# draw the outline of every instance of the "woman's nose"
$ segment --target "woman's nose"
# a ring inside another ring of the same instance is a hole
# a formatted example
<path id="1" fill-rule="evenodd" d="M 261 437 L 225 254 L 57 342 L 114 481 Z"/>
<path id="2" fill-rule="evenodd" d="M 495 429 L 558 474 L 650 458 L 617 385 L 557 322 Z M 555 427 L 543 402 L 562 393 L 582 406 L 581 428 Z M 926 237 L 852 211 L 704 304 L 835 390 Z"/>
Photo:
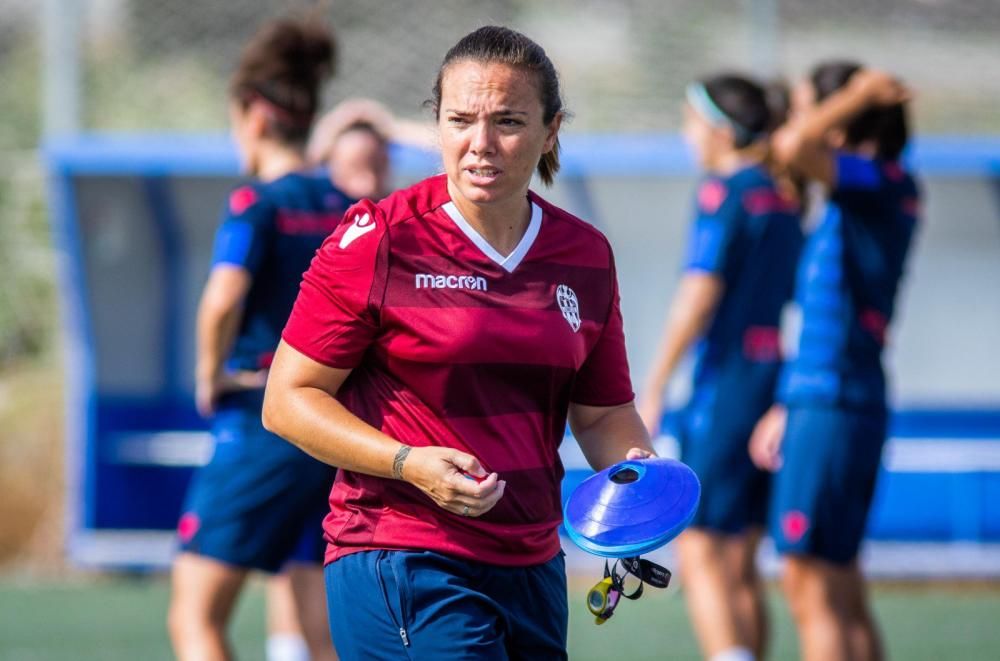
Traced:
<path id="1" fill-rule="evenodd" d="M 472 152 L 479 155 L 492 153 L 494 148 L 494 131 L 492 126 L 487 122 L 479 122 L 474 127 L 470 147 Z"/>

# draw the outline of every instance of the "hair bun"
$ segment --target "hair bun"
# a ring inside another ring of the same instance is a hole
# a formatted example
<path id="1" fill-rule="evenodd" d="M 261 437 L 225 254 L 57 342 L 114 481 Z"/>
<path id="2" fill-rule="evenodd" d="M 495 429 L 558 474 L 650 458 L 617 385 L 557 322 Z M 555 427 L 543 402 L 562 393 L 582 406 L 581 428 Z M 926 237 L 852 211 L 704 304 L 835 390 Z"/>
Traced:
<path id="1" fill-rule="evenodd" d="M 272 123 L 276 136 L 291 142 L 304 142 L 320 102 L 320 86 L 334 71 L 335 43 L 331 32 L 318 20 L 297 20 L 285 18 L 271 21 L 263 25 L 243 50 L 238 66 L 230 82 L 230 95 L 244 105 L 254 98 L 262 98 L 276 109 Z"/>

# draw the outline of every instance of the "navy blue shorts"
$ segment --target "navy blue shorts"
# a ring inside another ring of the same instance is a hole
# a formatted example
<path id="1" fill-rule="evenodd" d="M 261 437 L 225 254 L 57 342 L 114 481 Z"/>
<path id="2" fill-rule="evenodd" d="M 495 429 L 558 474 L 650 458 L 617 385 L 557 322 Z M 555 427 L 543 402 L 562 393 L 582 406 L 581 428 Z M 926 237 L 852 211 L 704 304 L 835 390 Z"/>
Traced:
<path id="1" fill-rule="evenodd" d="M 523 659 L 553 660 L 566 659 L 568 616 L 565 564 L 562 553 L 547 563 L 529 567 L 510 568 L 466 561 L 428 551 L 364 551 L 342 557 L 325 567 L 331 634 L 339 656 L 345 661 L 399 659 L 446 661 Z"/>
<path id="2" fill-rule="evenodd" d="M 213 421 L 214 455 L 209 463 L 196 471 L 187 495 L 184 512 L 178 526 L 181 550 L 209 557 L 243 568 L 277 572 L 288 561 L 321 565 L 325 548 L 321 523 L 328 509 L 328 496 L 336 470 L 310 457 L 289 443 L 264 429 L 259 408 L 229 408 L 218 412 Z"/>
<path id="3" fill-rule="evenodd" d="M 786 432 L 782 444 L 783 464 L 775 479 L 769 528 L 779 553 L 817 557 L 836 564 L 845 565 L 855 560 L 864 535 L 887 431 L 887 414 L 884 408 L 862 409 L 845 409 L 815 405 L 794 405 L 789 407 Z"/>
<path id="4" fill-rule="evenodd" d="M 770 378 L 767 387 L 755 388 L 753 382 L 744 380 L 741 387 L 731 387 L 728 376 L 710 393 L 696 393 L 683 415 L 679 432 L 681 458 L 698 476 L 702 489 L 700 503 L 691 526 L 725 534 L 742 534 L 753 528 L 765 527 L 771 479 L 770 473 L 758 469 L 750 459 L 748 445 L 754 426 L 771 405 L 773 389 Z M 740 378 L 734 372 L 733 379 Z"/>

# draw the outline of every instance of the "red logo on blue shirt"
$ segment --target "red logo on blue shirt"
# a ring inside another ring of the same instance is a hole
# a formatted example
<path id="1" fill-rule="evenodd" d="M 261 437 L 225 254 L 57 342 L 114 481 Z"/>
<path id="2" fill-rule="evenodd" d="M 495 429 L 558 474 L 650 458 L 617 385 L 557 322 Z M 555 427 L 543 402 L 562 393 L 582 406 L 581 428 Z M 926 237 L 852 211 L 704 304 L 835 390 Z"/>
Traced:
<path id="1" fill-rule="evenodd" d="M 797 510 L 793 510 L 785 513 L 782 518 L 781 524 L 783 534 L 786 540 L 791 543 L 798 543 L 809 529 L 810 523 L 809 518 L 802 512 Z"/>
<path id="2" fill-rule="evenodd" d="M 250 186 L 243 186 L 232 192 L 229 199 L 229 204 L 230 212 L 234 215 L 241 215 L 258 200 L 257 192 Z"/>
<path id="3" fill-rule="evenodd" d="M 727 194 L 726 186 L 721 182 L 717 180 L 707 180 L 699 188 L 697 197 L 699 207 L 704 213 L 713 214 L 718 210 L 726 198 Z"/>
<path id="4" fill-rule="evenodd" d="M 187 512 L 180 518 L 177 529 L 178 535 L 182 543 L 188 543 L 193 538 L 200 528 L 200 519 L 197 514 L 191 512 Z"/>
<path id="5" fill-rule="evenodd" d="M 892 181 L 897 182 L 902 181 L 905 175 L 905 172 L 898 162 L 890 161 L 883 164 L 883 170 L 886 177 Z"/>
<path id="6" fill-rule="evenodd" d="M 885 344 L 889 321 L 885 315 L 878 310 L 873 308 L 866 308 L 861 310 L 858 319 L 861 327 L 869 333 L 876 341 L 880 346 Z"/>

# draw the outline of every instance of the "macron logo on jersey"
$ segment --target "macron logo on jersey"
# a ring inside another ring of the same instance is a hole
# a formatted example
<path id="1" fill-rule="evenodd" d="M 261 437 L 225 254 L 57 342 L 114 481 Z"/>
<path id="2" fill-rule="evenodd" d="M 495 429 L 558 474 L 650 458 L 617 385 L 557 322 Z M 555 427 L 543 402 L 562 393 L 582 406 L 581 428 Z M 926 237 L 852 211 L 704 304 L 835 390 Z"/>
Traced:
<path id="1" fill-rule="evenodd" d="M 463 275 L 459 276 L 453 275 L 429 274 L 415 274 L 415 288 L 420 289 L 426 288 L 433 289 L 463 289 L 483 291 L 488 291 L 488 282 L 483 276 Z"/>
<path id="2" fill-rule="evenodd" d="M 339 243 L 339 248 L 344 249 L 360 237 L 375 229 L 375 223 L 368 213 L 361 216 L 355 216 L 354 222 L 346 230 Z"/>

